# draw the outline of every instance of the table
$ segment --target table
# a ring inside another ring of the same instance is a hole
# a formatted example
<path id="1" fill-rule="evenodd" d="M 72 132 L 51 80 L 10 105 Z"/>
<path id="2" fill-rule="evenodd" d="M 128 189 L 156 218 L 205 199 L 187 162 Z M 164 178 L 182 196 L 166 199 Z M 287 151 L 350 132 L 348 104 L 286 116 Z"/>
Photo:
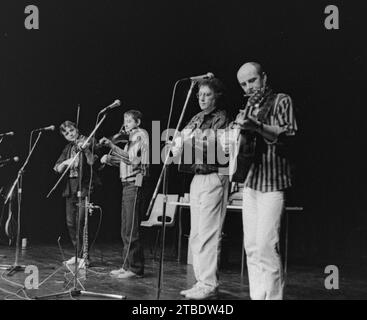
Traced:
<path id="1" fill-rule="evenodd" d="M 295 206 L 286 206 L 285 210 L 286 214 L 285 221 L 285 242 L 284 271 L 287 275 L 288 253 L 288 225 L 289 213 L 299 213 L 303 211 L 303 207 Z M 182 210 L 185 208 L 190 208 L 190 203 L 184 202 L 169 202 L 169 204 L 178 206 L 178 225 L 179 229 L 178 240 L 178 252 L 177 261 L 180 262 L 181 253 L 182 239 Z M 241 277 L 243 277 L 244 264 L 245 254 L 244 246 L 244 242 L 242 239 L 241 265 Z M 227 205 L 227 211 L 232 211 L 242 213 L 242 206 L 231 205 Z"/>

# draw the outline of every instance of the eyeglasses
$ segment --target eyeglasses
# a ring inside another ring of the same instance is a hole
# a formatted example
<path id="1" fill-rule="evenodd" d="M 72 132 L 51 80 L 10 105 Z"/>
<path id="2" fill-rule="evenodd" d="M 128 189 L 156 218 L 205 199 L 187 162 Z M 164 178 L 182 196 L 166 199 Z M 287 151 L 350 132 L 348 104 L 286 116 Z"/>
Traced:
<path id="1" fill-rule="evenodd" d="M 211 93 L 197 93 L 196 96 L 199 100 L 201 97 L 206 97 L 204 98 L 209 97 L 214 95 Z"/>

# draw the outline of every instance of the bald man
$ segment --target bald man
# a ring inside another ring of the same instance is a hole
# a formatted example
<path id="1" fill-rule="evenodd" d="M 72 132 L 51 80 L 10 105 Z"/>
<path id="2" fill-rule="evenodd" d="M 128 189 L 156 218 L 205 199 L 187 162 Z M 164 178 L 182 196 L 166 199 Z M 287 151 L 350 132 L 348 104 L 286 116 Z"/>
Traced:
<path id="1" fill-rule="evenodd" d="M 292 100 L 288 95 L 281 93 L 274 93 L 267 84 L 267 76 L 259 63 L 251 62 L 242 65 L 237 74 L 238 81 L 248 99 L 245 109 L 240 111 L 235 121 L 234 125 L 241 129 L 242 134 L 251 134 L 255 140 L 255 156 L 246 178 L 243 194 L 243 217 L 244 239 L 247 261 L 251 299 L 261 300 L 266 299 L 276 300 L 283 299 L 284 280 L 283 271 L 279 250 L 279 234 L 281 218 L 284 207 L 284 191 L 292 185 L 292 181 L 289 156 L 286 151 L 287 142 L 294 137 L 297 130 L 296 120 L 293 111 Z"/>

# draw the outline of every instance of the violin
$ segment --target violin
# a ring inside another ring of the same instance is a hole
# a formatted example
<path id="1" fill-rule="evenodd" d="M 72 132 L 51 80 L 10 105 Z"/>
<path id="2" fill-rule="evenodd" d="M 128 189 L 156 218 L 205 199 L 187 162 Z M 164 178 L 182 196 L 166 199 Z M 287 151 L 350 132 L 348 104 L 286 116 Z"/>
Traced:
<path id="1" fill-rule="evenodd" d="M 102 138 L 99 143 L 103 145 L 107 146 L 111 149 L 107 155 L 111 157 L 109 161 L 115 165 L 119 165 L 121 158 L 121 154 L 113 147 L 117 147 L 123 150 L 128 142 L 130 148 L 137 143 L 142 140 L 142 130 L 133 130 L 128 131 L 122 130 L 110 139 Z M 100 167 L 100 170 L 104 168 L 105 164 Z"/>
<path id="2" fill-rule="evenodd" d="M 109 147 L 110 149 L 108 153 L 108 156 L 112 157 L 112 162 L 114 162 L 117 166 L 120 162 L 120 158 L 119 156 L 113 149 L 114 146 L 118 147 L 122 150 L 126 144 L 130 141 L 130 132 L 124 130 L 123 126 L 120 131 L 111 137 L 107 138 L 103 137 L 99 142 L 96 147 L 102 147 L 100 146 Z M 103 163 L 99 168 L 99 170 L 101 170 L 105 168 L 106 164 L 107 163 Z"/>
<path id="3" fill-rule="evenodd" d="M 74 143 L 78 149 L 78 150 L 82 150 L 82 148 L 84 144 L 87 139 L 88 138 L 83 135 L 79 135 L 77 139 L 74 142 Z M 92 140 L 90 140 L 84 147 L 83 149 L 85 150 L 86 149 L 90 147 L 91 143 Z"/>
<path id="4" fill-rule="evenodd" d="M 111 137 L 107 138 L 102 138 L 97 145 L 98 146 L 107 146 L 111 148 L 115 145 L 116 146 L 122 146 L 130 141 L 130 133 L 124 130 L 121 131 Z"/>

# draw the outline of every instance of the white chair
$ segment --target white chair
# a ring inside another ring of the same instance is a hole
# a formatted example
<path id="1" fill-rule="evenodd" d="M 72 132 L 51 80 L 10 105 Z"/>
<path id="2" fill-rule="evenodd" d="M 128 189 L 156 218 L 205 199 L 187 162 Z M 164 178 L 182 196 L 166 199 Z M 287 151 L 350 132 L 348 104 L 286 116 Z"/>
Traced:
<path id="1" fill-rule="evenodd" d="M 150 215 L 148 220 L 141 222 L 141 227 L 145 227 L 149 228 L 156 227 L 161 227 L 163 221 L 162 217 L 163 213 L 163 204 L 164 194 L 158 194 L 155 200 L 152 211 Z M 177 209 L 177 205 L 168 204 L 171 202 L 178 202 L 179 194 L 167 194 L 166 216 L 166 220 L 165 227 L 173 227 L 175 224 L 175 218 Z M 161 228 L 159 228 L 157 234 L 154 247 L 154 258 L 155 256 L 156 249 L 158 242 Z"/>

